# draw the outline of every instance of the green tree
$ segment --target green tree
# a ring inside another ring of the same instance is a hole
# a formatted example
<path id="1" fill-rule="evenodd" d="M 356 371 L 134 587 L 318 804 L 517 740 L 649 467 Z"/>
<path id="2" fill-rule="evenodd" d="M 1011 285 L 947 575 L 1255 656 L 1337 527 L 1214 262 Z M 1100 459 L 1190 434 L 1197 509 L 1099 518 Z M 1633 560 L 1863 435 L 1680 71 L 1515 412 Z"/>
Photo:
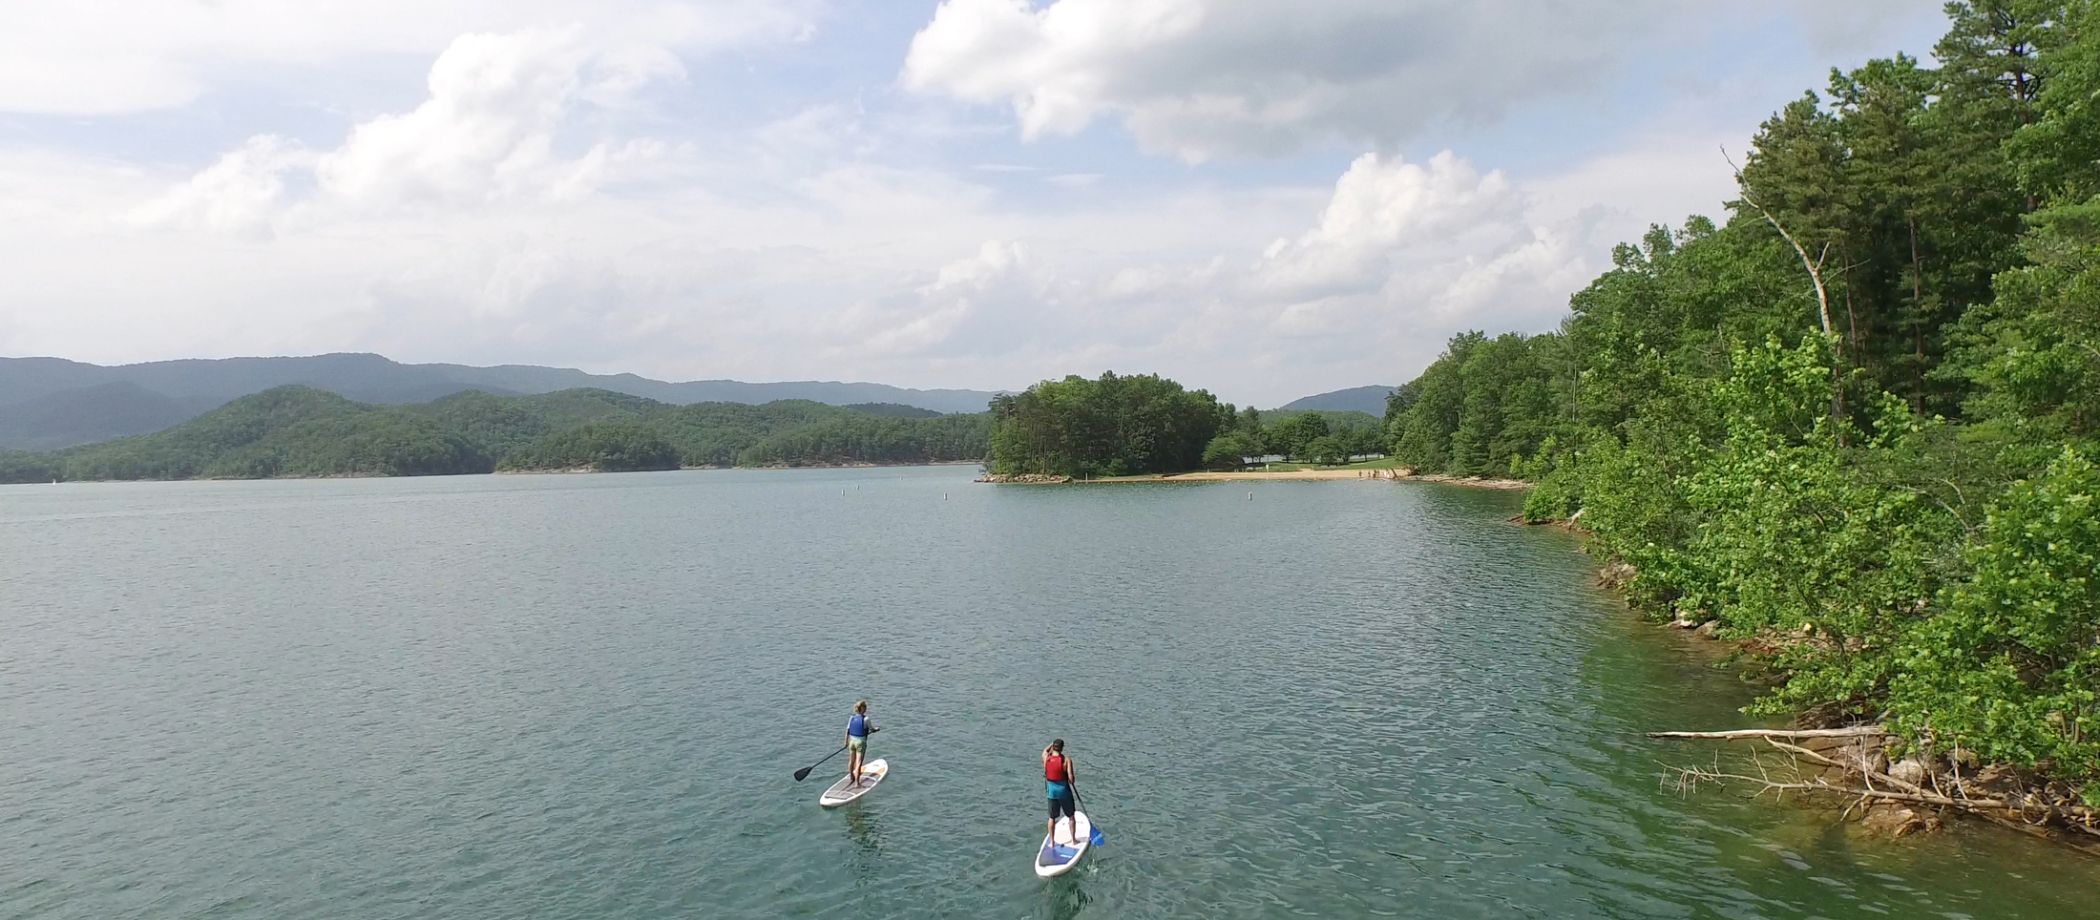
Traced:
<path id="1" fill-rule="evenodd" d="M 1221 428 L 1224 411 L 1207 391 L 1188 391 L 1177 383 L 1152 375 L 1121 376 L 1110 372 L 1093 381 L 1075 376 L 1036 384 L 1020 394 L 999 397 L 992 404 L 993 425 L 990 436 L 990 467 L 994 473 L 1105 476 L 1186 471 L 1203 466 L 1206 449 Z"/>
<path id="2" fill-rule="evenodd" d="M 1888 705 L 1897 725 L 1910 734 L 1949 747 L 1959 745 L 1992 760 L 2042 768 L 2070 779 L 2100 779 L 2100 469 L 2076 451 L 2068 448 L 2037 479 L 2019 482 L 1994 504 L 1976 539 L 1965 550 L 1973 576 L 1950 587 L 1937 615 L 1916 620 L 1900 648 Z"/>
<path id="3" fill-rule="evenodd" d="M 1235 470 L 1243 466 L 1246 458 L 1260 456 L 1261 451 L 1246 431 L 1242 430 L 1219 435 L 1211 440 L 1206 447 L 1203 458 L 1204 467 L 1215 470 Z"/>
<path id="4" fill-rule="evenodd" d="M 1314 441 L 1327 436 L 1333 431 L 1327 416 L 1317 411 L 1305 411 L 1293 415 L 1271 427 L 1269 434 L 1269 447 L 1274 451 L 1292 459 L 1302 459 L 1310 456 L 1310 446 Z"/>

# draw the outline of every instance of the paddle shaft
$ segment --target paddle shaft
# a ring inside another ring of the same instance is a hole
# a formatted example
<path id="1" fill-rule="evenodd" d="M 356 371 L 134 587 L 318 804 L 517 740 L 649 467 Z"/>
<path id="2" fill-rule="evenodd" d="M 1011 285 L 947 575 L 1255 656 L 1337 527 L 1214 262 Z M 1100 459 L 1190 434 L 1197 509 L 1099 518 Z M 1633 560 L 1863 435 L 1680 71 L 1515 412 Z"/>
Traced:
<path id="1" fill-rule="evenodd" d="M 1103 838 L 1098 826 L 1094 826 L 1093 815 L 1086 810 L 1076 785 L 1076 777 L 1067 767 L 1066 783 L 1072 792 L 1075 806 L 1080 813 L 1087 814 L 1090 828 L 1090 837 L 1097 841 Z M 1076 839 L 1076 821 L 1075 823 L 1074 834 Z"/>
<path id="2" fill-rule="evenodd" d="M 845 751 L 849 745 L 842 745 L 841 747 L 808 767 L 802 768 L 793 774 L 796 781 L 803 781 L 814 769 L 830 759 Z M 869 734 L 871 735 L 880 729 L 870 727 Z"/>

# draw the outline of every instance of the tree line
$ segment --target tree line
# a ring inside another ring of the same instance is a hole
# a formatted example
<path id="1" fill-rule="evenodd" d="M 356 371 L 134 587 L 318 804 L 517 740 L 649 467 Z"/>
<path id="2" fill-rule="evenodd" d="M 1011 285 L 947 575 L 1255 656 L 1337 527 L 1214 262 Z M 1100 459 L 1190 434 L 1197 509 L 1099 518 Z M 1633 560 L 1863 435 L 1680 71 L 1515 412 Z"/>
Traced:
<path id="1" fill-rule="evenodd" d="M 1363 457 L 1385 452 L 1380 419 L 1367 413 L 1330 410 L 1275 410 L 1265 413 L 1251 407 L 1237 412 L 1204 449 L 1203 466 L 1212 469 L 1226 470 L 1239 468 L 1253 458 L 1275 457 L 1321 464 L 1341 464 Z"/>
<path id="2" fill-rule="evenodd" d="M 1306 410 L 1264 412 L 1221 402 L 1204 390 L 1187 391 L 1181 384 L 1155 375 L 1120 375 L 1109 371 L 1095 380 L 1076 376 L 1039 383 L 1018 394 L 996 397 L 991 404 L 990 472 L 1001 475 L 1043 474 L 1084 477 L 1179 473 L 1201 468 L 1234 469 L 1253 459 L 1273 455 L 1333 464 L 1382 450 L 1380 419 L 1361 412 Z"/>
<path id="3" fill-rule="evenodd" d="M 1832 74 L 1825 94 L 1806 93 L 1767 119 L 1740 160 L 1739 193 L 1723 223 L 1695 217 L 1615 250 L 1612 268 L 1575 295 L 1559 331 L 1537 336 L 1464 334 L 1389 402 L 1385 432 L 1395 456 L 1422 469 L 1536 479 L 1525 513 L 1536 520 L 1580 517 L 1597 551 L 1633 566 L 1632 599 L 1658 615 L 1716 621 L 1725 634 L 1765 639 L 1776 684 L 1759 709 L 1883 719 L 1919 747 L 1956 750 L 2078 781 L 2100 779 L 2100 346 L 2100 8 L 2093 2 L 1954 2 L 1931 68 L 1904 54 Z"/>
<path id="4" fill-rule="evenodd" d="M 710 403 L 676 406 L 604 390 L 580 389 L 533 396 L 502 396 L 467 391 L 423 405 L 373 406 L 309 387 L 287 386 L 245 397 L 163 432 L 44 453 L 0 451 L 0 482 L 161 479 L 435 475 L 515 470 L 636 470 L 707 466 L 778 466 L 979 461 L 988 451 L 991 423 L 988 414 L 912 417 L 881 406 L 876 414 L 804 401 L 783 401 L 761 405 Z"/>

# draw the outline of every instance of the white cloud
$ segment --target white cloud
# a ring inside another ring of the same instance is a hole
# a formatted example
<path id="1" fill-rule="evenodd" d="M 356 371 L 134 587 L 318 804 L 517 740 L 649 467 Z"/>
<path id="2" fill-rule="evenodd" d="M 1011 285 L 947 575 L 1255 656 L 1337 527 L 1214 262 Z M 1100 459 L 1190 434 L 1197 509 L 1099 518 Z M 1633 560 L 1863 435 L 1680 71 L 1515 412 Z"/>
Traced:
<path id="1" fill-rule="evenodd" d="M 816 0 L 592 0 L 300 0 L 226 0 L 137 3 L 120 0 L 71 0 L 0 4 L 0 112 L 82 115 L 104 115 L 175 108 L 218 88 L 239 85 L 256 69 L 309 68 L 381 55 L 428 55 L 467 33 L 574 27 L 596 44 L 654 46 L 698 53 L 758 40 L 795 40 L 808 35 L 816 16 Z"/>
<path id="2" fill-rule="evenodd" d="M 1145 148 L 1197 162 L 1221 154 L 1279 154 L 1325 139 L 1382 147 L 1413 138 L 1439 122 L 1491 119 L 1526 99 L 1582 88 L 1599 80 L 1669 4 L 1645 0 L 1599 7 L 1492 0 L 1464 5 L 1417 0 L 1342 0 L 1292 5 L 1253 0 L 1057 0 L 1038 10 L 1024 0 L 946 0 L 914 39 L 902 73 L 905 85 L 978 103 L 1010 103 L 1026 137 L 1074 133 L 1102 115 L 1119 117 Z"/>
<path id="3" fill-rule="evenodd" d="M 131 212 L 130 221 L 140 226 L 167 225 L 183 229 L 238 234 L 267 233 L 285 199 L 285 173 L 301 166 L 311 168 L 316 158 L 294 142 L 275 135 L 258 135 L 153 201 Z"/>
<path id="4" fill-rule="evenodd" d="M 1373 153 L 1360 156 L 1340 178 L 1318 224 L 1295 239 L 1278 239 L 1265 251 L 1257 276 L 1260 289 L 1286 299 L 1303 300 L 1374 287 L 1391 273 L 1394 260 L 1420 260 L 1425 252 L 1455 250 L 1470 251 L 1501 244 L 1521 215 L 1521 202 L 1501 173 L 1480 174 L 1468 163 L 1447 150 L 1423 165 Z"/>
<path id="5" fill-rule="evenodd" d="M 1633 0 L 1607 4 L 1538 3 L 1525 0 L 1330 0 L 1295 5 L 1262 0 L 1049 0 L 944 0 L 912 43 L 901 74 L 905 86 L 973 103 L 1009 105 L 1025 138 L 1076 133 L 1100 118 L 1117 118 L 1145 150 L 1197 162 L 1228 155 L 1276 156 L 1323 143 L 1388 150 L 1443 130 L 1494 122 L 1530 103 L 1574 99 L 1614 83 L 1629 64 L 1652 65 L 1658 48 L 1686 47 L 1754 32 L 1778 22 L 1799 27 L 1799 39 L 1831 53 L 1888 52 L 1878 42 L 1906 32 L 1937 5 L 1929 0 L 1861 0 L 1837 11 L 1811 0 L 1766 6 Z"/>
<path id="6" fill-rule="evenodd" d="M 1010 348 L 1019 336 L 1009 335 L 1025 329 L 1028 314 L 1046 306 L 1045 279 L 1035 274 L 1023 246 L 1008 241 L 988 240 L 971 256 L 942 265 L 931 282 L 919 287 L 898 311 L 857 311 L 857 321 L 845 325 L 851 337 L 842 348 L 866 348 L 878 354 L 911 357 L 961 349 L 980 358 L 998 353 L 1002 345 Z"/>
<path id="7" fill-rule="evenodd" d="M 297 204 L 305 221 L 325 221 L 360 212 L 427 204 L 472 205 L 509 200 L 566 201 L 584 197 L 626 165 L 663 153 L 663 145 L 643 139 L 591 142 L 579 152 L 564 153 L 574 111 L 580 107 L 617 108 L 654 80 L 680 80 L 684 71 L 664 49 L 645 46 L 608 48 L 586 45 L 575 29 L 464 35 L 454 40 L 429 68 L 428 98 L 408 112 L 381 115 L 354 126 L 340 147 L 316 152 L 276 135 L 259 135 L 132 214 L 134 221 L 199 230 L 250 233 L 277 226 Z M 293 184 L 308 194 L 287 192 Z"/>
<path id="8" fill-rule="evenodd" d="M 520 196 L 572 198 L 589 191 L 621 154 L 601 142 L 578 156 L 565 157 L 554 148 L 566 116 L 578 105 L 617 106 L 652 80 L 683 78 L 683 71 L 667 50 L 645 46 L 609 50 L 584 44 L 574 30 L 537 30 L 508 34 L 468 34 L 455 39 L 430 68 L 429 98 L 409 113 L 379 117 L 356 126 L 343 146 L 320 157 L 314 168 L 323 191 L 349 201 L 479 201 Z"/>

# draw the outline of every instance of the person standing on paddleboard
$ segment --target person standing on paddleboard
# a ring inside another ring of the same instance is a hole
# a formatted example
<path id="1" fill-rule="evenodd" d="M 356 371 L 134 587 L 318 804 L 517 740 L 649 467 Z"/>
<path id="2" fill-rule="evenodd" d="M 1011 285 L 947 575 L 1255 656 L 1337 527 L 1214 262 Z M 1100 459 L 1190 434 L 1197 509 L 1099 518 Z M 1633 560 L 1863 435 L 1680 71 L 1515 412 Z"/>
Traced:
<path id="1" fill-rule="evenodd" d="M 1064 753 L 1064 739 L 1054 739 L 1042 753 L 1042 757 L 1049 804 L 1049 819 L 1045 833 L 1054 840 L 1055 825 L 1060 815 L 1072 819 L 1076 813 L 1074 792 L 1072 784 L 1076 778 L 1071 760 Z"/>
<path id="2" fill-rule="evenodd" d="M 857 702 L 847 724 L 846 735 L 846 747 L 849 754 L 847 778 L 850 785 L 858 784 L 867 744 L 868 736 L 872 730 L 867 714 L 869 705 L 867 700 L 863 699 Z"/>

